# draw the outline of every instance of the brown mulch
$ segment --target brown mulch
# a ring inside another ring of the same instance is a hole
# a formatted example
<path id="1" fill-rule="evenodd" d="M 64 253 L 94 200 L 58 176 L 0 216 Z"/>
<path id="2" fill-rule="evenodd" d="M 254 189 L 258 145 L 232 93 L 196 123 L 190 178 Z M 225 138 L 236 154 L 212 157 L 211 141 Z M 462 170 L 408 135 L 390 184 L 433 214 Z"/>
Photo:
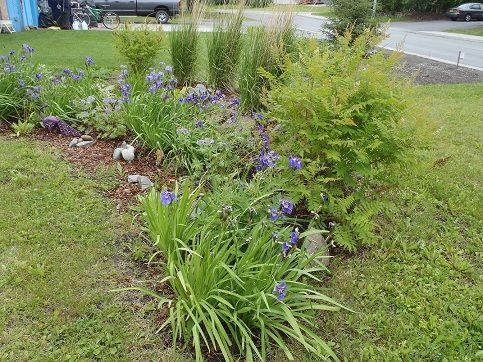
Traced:
<path id="1" fill-rule="evenodd" d="M 105 192 L 105 195 L 111 198 L 115 201 L 118 210 L 123 210 L 127 208 L 132 200 L 142 192 L 138 184 L 129 184 L 127 181 L 127 176 L 133 174 L 147 176 L 152 182 L 165 183 L 170 183 L 174 181 L 168 177 L 168 172 L 163 169 L 161 165 L 157 165 L 155 154 L 142 149 L 139 145 L 133 144 L 136 148 L 136 158 L 131 162 L 113 160 L 113 152 L 115 148 L 120 146 L 123 140 L 97 140 L 94 144 L 87 148 L 68 147 L 68 146 L 73 137 L 63 135 L 56 133 L 51 133 L 40 127 L 27 136 L 28 139 L 45 142 L 55 151 L 59 153 L 61 159 L 67 161 L 73 165 L 75 170 L 84 172 L 95 177 L 98 171 L 110 167 L 119 167 L 119 172 L 116 172 L 111 176 L 116 178 L 116 187 Z M 12 129 L 7 124 L 0 122 L 0 134 L 7 135 L 13 135 Z M 126 141 L 130 142 L 127 137 Z"/>

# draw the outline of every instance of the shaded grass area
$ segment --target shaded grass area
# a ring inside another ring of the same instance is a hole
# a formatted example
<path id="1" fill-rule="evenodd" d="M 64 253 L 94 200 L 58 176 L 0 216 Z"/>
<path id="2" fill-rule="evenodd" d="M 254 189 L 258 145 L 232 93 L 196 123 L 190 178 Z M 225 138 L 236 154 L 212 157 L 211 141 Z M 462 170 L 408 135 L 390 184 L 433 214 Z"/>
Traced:
<path id="1" fill-rule="evenodd" d="M 114 215 L 111 203 L 98 195 L 94 180 L 71 175 L 68 165 L 57 160 L 45 144 L 7 139 L 0 137 L 0 246 L 0 361 L 23 360 L 153 360 L 174 361 L 179 357 L 169 349 L 164 349 L 161 338 L 155 335 L 155 323 L 135 309 L 136 298 L 122 301 L 127 295 L 108 292 L 120 285 L 125 278 L 121 265 L 125 261 L 119 250 L 121 246 L 116 241 L 130 226 Z"/>
<path id="2" fill-rule="evenodd" d="M 463 29 L 464 28 L 458 29 L 453 29 L 445 30 L 446 32 L 462 34 L 468 35 L 483 36 L 483 24 L 482 26 L 473 28 L 469 28 Z"/>
<path id="3" fill-rule="evenodd" d="M 483 136 L 481 132 L 483 124 L 483 103 L 479 101 L 483 92 L 483 83 L 472 85 L 418 86 L 415 97 L 416 109 L 423 115 L 415 126 L 417 131 L 416 148 L 411 156 L 413 163 L 404 169 L 388 171 L 391 187 L 384 193 L 394 206 L 393 210 L 381 220 L 382 245 L 357 256 L 336 261 L 332 266 L 333 278 L 327 286 L 335 299 L 356 310 L 359 314 L 341 313 L 332 315 L 323 321 L 323 334 L 332 340 L 339 355 L 350 361 L 361 360 L 393 361 L 444 360 L 471 361 L 482 357 L 483 326 L 482 250 L 482 214 Z M 465 107 L 469 103 L 475 107 Z"/>

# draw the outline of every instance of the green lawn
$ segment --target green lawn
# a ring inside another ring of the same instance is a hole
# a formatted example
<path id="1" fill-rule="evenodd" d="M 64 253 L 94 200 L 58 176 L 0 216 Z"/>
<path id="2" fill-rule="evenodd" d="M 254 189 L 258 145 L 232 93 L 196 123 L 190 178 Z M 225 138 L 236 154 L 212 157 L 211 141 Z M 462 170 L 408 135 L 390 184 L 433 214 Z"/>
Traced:
<path id="1" fill-rule="evenodd" d="M 393 210 L 380 220 L 382 245 L 350 258 L 337 260 L 332 268 L 333 276 L 328 286 L 332 296 L 359 312 L 358 314 L 343 313 L 330 315 L 322 324 L 323 335 L 335 342 L 335 350 L 349 361 L 361 360 L 394 361 L 475 361 L 482 357 L 483 326 L 482 249 L 482 218 L 483 212 L 482 191 L 483 122 L 482 83 L 473 85 L 427 86 L 418 87 L 415 96 L 417 112 L 422 113 L 419 122 L 415 123 L 417 134 L 416 148 L 411 154 L 413 163 L 401 170 L 389 170 L 388 175 L 391 186 L 384 194 L 393 203 Z"/>
<path id="2" fill-rule="evenodd" d="M 0 247 L 0 361 L 66 361 L 109 360 L 124 361 L 153 360 L 174 361 L 176 356 L 169 348 L 164 348 L 162 339 L 154 334 L 156 327 L 154 320 L 145 316 L 137 296 L 108 292 L 114 288 L 130 284 L 133 277 L 133 262 L 121 250 L 127 247 L 119 240 L 132 231 L 129 221 L 125 222 L 116 214 L 112 202 L 100 196 L 100 191 L 108 186 L 106 172 L 95 180 L 73 174 L 70 166 L 59 160 L 47 144 L 8 139 L 0 135 Z M 101 184 L 101 190 L 93 181 Z"/>
<path id="3" fill-rule="evenodd" d="M 12 34 L 0 34 L 0 54 L 5 54 L 11 49 L 19 49 L 23 43 L 27 43 L 35 49 L 34 58 L 37 62 L 50 66 L 59 68 L 76 66 L 80 67 L 84 66 L 85 56 L 91 56 L 95 61 L 97 66 L 110 69 L 118 68 L 122 64 L 122 60 L 119 54 L 114 47 L 112 31 L 83 31 L 61 30 L 32 30 L 34 31 L 23 32 Z M 159 59 L 167 61 L 170 58 L 165 41 L 161 44 L 162 50 Z"/>
<path id="4" fill-rule="evenodd" d="M 470 28 L 462 29 L 452 29 L 446 30 L 446 32 L 462 34 L 479 36 L 483 36 L 483 26 L 479 26 L 481 27 Z"/>

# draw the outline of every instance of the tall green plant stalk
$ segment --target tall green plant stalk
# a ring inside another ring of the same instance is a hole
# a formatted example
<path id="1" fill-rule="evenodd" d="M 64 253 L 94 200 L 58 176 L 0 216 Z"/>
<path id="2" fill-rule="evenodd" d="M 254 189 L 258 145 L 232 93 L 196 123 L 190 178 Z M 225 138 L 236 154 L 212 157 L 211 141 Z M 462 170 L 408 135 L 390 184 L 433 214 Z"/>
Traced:
<path id="1" fill-rule="evenodd" d="M 260 108 L 261 104 L 261 96 L 265 82 L 258 72 L 259 68 L 267 67 L 270 53 L 268 47 L 267 32 L 264 27 L 249 28 L 247 42 L 241 60 L 239 83 L 239 87 L 241 104 L 241 108 L 246 111 Z"/>
<path id="2" fill-rule="evenodd" d="M 242 45 L 241 28 L 243 20 L 243 2 L 236 12 L 227 14 L 221 21 L 216 24 L 210 38 L 208 38 L 208 77 L 210 85 L 215 88 L 228 90 L 232 89 L 234 82 L 236 69 L 239 61 Z"/>
<path id="3" fill-rule="evenodd" d="M 273 75 L 277 76 L 281 74 L 285 57 L 294 51 L 295 45 L 295 35 L 292 23 L 293 17 L 293 12 L 290 8 L 289 11 L 280 13 L 273 17 L 267 27 L 259 27 L 250 29 L 248 35 L 247 44 L 244 49 L 241 62 L 239 82 L 241 104 L 243 111 L 254 110 L 261 108 L 263 91 L 268 85 L 265 79 L 261 74 L 261 70 L 267 70 Z"/>
<path id="4" fill-rule="evenodd" d="M 204 1 L 198 1 L 193 3 L 192 8 L 192 13 L 191 17 L 184 20 L 180 26 L 176 28 L 170 33 L 169 40 L 170 51 L 175 75 L 179 83 L 186 84 L 193 80 L 197 70 L 197 63 L 199 56 L 199 38 L 200 36 L 198 28 L 203 17 L 206 5 Z"/>

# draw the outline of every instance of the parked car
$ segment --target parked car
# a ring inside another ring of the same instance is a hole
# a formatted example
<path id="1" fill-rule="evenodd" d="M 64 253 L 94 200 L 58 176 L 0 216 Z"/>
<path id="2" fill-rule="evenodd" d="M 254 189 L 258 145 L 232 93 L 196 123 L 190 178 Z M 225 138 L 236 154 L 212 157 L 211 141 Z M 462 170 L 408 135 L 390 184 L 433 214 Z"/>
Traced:
<path id="1" fill-rule="evenodd" d="M 154 16 L 158 23 L 164 24 L 168 22 L 170 18 L 180 13 L 181 0 L 95 0 L 96 7 L 101 7 L 117 13 L 121 16 L 129 16 L 133 15 L 144 16 Z"/>
<path id="2" fill-rule="evenodd" d="M 459 19 L 465 20 L 467 22 L 474 20 L 483 20 L 483 3 L 466 3 L 457 7 L 449 9 L 446 14 L 453 22 Z"/>

